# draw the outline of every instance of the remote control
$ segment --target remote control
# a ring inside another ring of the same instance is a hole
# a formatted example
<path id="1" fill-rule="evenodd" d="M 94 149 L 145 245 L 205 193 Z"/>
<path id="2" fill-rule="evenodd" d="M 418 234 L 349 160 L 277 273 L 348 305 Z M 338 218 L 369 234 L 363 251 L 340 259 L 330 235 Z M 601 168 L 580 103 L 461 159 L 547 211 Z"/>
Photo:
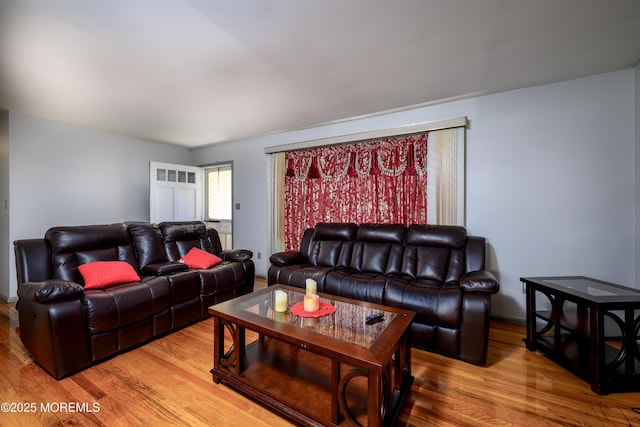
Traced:
<path id="1" fill-rule="evenodd" d="M 382 313 L 376 313 L 365 317 L 365 322 L 367 325 L 371 325 L 381 321 L 384 320 L 384 314 Z"/>

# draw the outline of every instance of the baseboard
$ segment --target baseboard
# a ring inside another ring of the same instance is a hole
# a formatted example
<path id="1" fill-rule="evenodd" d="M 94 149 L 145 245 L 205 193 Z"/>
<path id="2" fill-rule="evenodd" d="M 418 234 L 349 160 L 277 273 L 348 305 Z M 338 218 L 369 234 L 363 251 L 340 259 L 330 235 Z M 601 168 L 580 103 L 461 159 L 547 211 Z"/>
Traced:
<path id="1" fill-rule="evenodd" d="M 7 295 L 0 293 L 0 300 L 1 300 L 6 303 L 12 303 L 18 300 L 18 298 L 17 296 L 9 297 Z"/>

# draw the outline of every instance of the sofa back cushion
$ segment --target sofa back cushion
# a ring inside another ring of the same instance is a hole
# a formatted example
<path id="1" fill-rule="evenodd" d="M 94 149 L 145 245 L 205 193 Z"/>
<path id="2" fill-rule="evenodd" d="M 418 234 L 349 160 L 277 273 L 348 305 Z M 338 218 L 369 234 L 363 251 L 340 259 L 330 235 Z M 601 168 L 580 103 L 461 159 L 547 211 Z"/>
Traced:
<path id="1" fill-rule="evenodd" d="M 466 267 L 465 260 L 465 248 L 467 240 L 467 232 L 464 227 L 456 226 L 432 225 L 410 225 L 407 231 L 406 245 L 403 257 L 402 273 L 418 279 L 424 279 L 444 283 L 458 280 L 465 271 Z"/>
<path id="2" fill-rule="evenodd" d="M 384 274 L 398 274 L 401 270 L 404 247 L 405 226 L 400 224 L 361 224 L 358 229 L 351 259 L 350 267 L 356 270 L 360 271 Z"/>
<path id="3" fill-rule="evenodd" d="M 130 263 L 137 271 L 138 265 L 132 244 L 125 225 L 121 223 L 115 224 L 79 226 L 64 226 L 50 228 L 45 234 L 45 238 L 51 247 L 52 267 L 54 278 L 85 284 L 78 269 L 79 265 L 97 261 L 124 261 Z"/>
<path id="4" fill-rule="evenodd" d="M 157 225 L 161 232 L 163 244 L 168 261 L 176 261 L 182 258 L 194 247 L 217 254 L 216 247 L 211 239 L 205 223 L 202 221 L 184 221 L 182 222 L 163 222 Z"/>
<path id="5" fill-rule="evenodd" d="M 356 224 L 352 223 L 317 223 L 314 229 L 314 234 L 309 248 L 309 252 L 308 256 L 311 264 L 318 266 L 330 266 L 328 267 L 348 266 L 350 261 L 353 243 L 358 228 Z"/>
<path id="6" fill-rule="evenodd" d="M 162 236 L 160 229 L 156 224 L 148 223 L 128 223 L 127 228 L 129 233 L 138 258 L 139 266 L 141 270 L 146 266 L 152 264 L 167 262 L 167 257 L 163 243 Z"/>

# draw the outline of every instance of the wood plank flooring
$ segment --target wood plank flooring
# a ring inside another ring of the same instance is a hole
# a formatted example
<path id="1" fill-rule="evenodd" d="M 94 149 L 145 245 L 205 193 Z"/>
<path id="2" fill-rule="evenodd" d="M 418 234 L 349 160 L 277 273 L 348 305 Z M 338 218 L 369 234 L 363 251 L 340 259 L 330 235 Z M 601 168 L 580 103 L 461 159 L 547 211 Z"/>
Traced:
<path id="1" fill-rule="evenodd" d="M 57 382 L 32 362 L 19 339 L 18 318 L 14 304 L 0 303 L 0 426 L 147 426 L 164 425 L 187 426 L 284 426 L 293 424 L 226 386 L 213 384 L 209 371 L 212 365 L 212 319 L 195 324 Z M 524 326 L 492 321 L 487 367 L 480 367 L 416 349 L 412 350 L 414 384 L 399 421 L 400 426 L 545 426 L 568 425 L 591 426 L 640 426 L 640 403 L 640 393 L 623 393 L 600 396 L 592 392 L 589 385 L 537 353 L 527 351 L 522 340 L 525 334 Z M 265 286 L 261 280 L 256 287 Z"/>

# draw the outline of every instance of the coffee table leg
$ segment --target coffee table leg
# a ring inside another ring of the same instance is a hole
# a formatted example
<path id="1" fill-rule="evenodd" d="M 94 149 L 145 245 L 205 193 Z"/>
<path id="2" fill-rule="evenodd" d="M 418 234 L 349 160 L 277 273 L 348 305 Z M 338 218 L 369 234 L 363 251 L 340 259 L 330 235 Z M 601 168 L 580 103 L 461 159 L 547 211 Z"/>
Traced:
<path id="1" fill-rule="evenodd" d="M 332 360 L 331 375 L 331 423 L 337 424 L 341 421 L 338 394 L 341 372 L 341 364 L 335 360 Z"/>
<path id="2" fill-rule="evenodd" d="M 236 361 L 235 366 L 236 372 L 239 376 L 244 370 L 244 365 L 243 361 L 245 352 L 245 328 L 240 326 L 236 326 L 234 340 L 236 356 Z"/>
<path id="3" fill-rule="evenodd" d="M 220 359 L 224 351 L 224 329 L 219 318 L 214 316 L 213 321 L 213 337 L 214 341 L 213 362 L 213 368 L 211 372 L 214 383 L 220 383 L 220 379 L 215 373 L 219 371 L 220 363 Z"/>
<path id="4" fill-rule="evenodd" d="M 526 347 L 529 351 L 535 351 L 536 347 L 535 344 L 536 338 L 536 298 L 535 300 L 536 290 L 533 284 L 529 283 L 526 283 L 526 337 L 525 341 Z"/>
<path id="5" fill-rule="evenodd" d="M 625 374 L 633 376 L 638 373 L 635 367 L 635 360 L 640 359 L 639 354 L 639 348 L 637 344 L 638 337 L 635 325 L 634 309 L 625 309 L 625 315 L 624 326 L 626 338 L 623 344 L 627 350 L 627 354 L 625 358 Z"/>
<path id="6" fill-rule="evenodd" d="M 376 370 L 370 370 L 368 377 L 368 395 L 367 410 L 368 426 L 382 426 L 382 417 L 383 407 L 388 403 L 383 400 L 383 388 L 381 372 Z"/>
<path id="7" fill-rule="evenodd" d="M 401 390 L 406 386 L 406 382 L 412 377 L 411 364 L 411 346 L 410 329 L 408 329 L 401 339 L 399 348 L 396 354 L 397 365 L 396 366 L 397 371 L 395 374 L 395 390 Z"/>

